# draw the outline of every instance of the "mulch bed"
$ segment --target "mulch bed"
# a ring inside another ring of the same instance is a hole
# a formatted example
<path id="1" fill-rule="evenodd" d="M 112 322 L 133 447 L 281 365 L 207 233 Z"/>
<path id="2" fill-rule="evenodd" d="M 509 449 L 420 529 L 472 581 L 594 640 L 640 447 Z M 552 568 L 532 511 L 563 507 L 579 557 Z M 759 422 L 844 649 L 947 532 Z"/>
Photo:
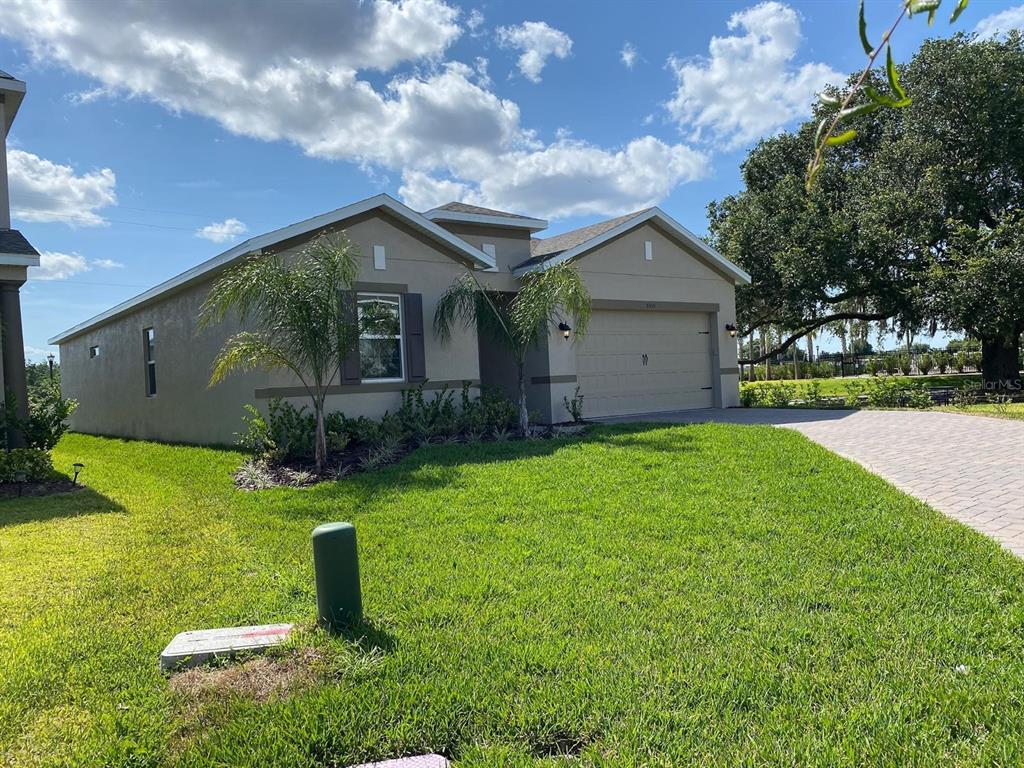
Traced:
<path id="1" fill-rule="evenodd" d="M 18 483 L 0 483 L 0 499 L 15 498 L 39 497 L 81 491 L 85 486 L 80 483 L 76 484 L 66 478 L 62 479 L 23 483 L 20 488 Z"/>

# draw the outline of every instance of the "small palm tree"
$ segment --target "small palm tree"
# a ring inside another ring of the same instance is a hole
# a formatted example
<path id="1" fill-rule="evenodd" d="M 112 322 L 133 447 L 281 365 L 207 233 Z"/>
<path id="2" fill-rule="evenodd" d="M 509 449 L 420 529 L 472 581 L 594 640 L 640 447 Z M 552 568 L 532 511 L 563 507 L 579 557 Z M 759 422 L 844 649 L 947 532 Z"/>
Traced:
<path id="1" fill-rule="evenodd" d="M 242 324 L 253 328 L 234 335 L 226 341 L 215 360 L 209 386 L 215 385 L 237 370 L 288 369 L 296 375 L 311 398 L 316 420 L 315 458 L 318 471 L 322 471 L 327 455 L 324 421 L 324 404 L 328 388 L 338 375 L 343 361 L 358 340 L 358 326 L 343 305 L 345 293 L 353 288 L 358 274 L 357 251 L 344 234 L 329 235 L 325 233 L 314 239 L 296 258 L 286 261 L 278 254 L 256 255 L 228 270 L 214 285 L 200 310 L 199 327 L 204 328 L 222 321 L 233 310 Z"/>
<path id="2" fill-rule="evenodd" d="M 435 331 L 443 342 L 450 340 L 452 329 L 458 324 L 477 328 L 479 332 L 506 347 L 517 363 L 519 401 L 518 405 L 520 430 L 525 435 L 529 428 L 526 400 L 525 368 L 528 351 L 549 335 L 553 327 L 563 320 L 562 311 L 573 321 L 577 335 L 584 334 L 591 312 L 591 298 L 577 269 L 567 262 L 546 269 L 525 274 L 519 291 L 513 294 L 491 290 L 481 285 L 475 274 L 468 272 L 457 278 L 440 298 L 435 311 L 434 322 Z"/>

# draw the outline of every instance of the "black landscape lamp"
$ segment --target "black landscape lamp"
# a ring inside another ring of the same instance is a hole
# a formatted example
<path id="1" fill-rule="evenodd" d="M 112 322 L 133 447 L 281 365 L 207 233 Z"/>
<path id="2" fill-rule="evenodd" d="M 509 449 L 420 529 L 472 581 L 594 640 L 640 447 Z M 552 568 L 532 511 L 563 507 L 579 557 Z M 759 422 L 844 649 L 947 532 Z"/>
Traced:
<path id="1" fill-rule="evenodd" d="M 74 471 L 73 484 L 77 485 L 77 480 L 80 473 L 84 467 L 84 463 L 77 462 L 73 464 Z"/>

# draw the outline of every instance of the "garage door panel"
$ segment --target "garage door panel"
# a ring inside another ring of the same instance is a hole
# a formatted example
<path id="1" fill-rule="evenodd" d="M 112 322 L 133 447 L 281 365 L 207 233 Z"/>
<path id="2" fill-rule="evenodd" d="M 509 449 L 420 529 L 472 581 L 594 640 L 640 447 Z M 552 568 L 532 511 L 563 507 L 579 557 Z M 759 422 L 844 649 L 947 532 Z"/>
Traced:
<path id="1" fill-rule="evenodd" d="M 577 345 L 577 375 L 586 414 L 591 417 L 692 408 L 711 407 L 712 401 L 708 314 L 694 313 L 601 310 L 594 313 L 587 333 Z"/>

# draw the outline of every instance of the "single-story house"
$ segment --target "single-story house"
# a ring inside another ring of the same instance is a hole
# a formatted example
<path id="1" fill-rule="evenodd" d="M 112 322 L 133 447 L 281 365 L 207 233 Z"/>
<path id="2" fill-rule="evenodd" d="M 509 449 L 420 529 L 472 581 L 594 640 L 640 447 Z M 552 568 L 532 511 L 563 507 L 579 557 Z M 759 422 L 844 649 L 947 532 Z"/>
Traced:
<path id="1" fill-rule="evenodd" d="M 470 269 L 495 290 L 514 291 L 525 273 L 570 260 L 577 264 L 593 297 L 593 317 L 585 336 L 557 330 L 529 356 L 527 405 L 552 423 L 568 419 L 563 400 L 580 388 L 586 418 L 738 404 L 737 348 L 726 327 L 735 322 L 734 288 L 750 277 L 656 207 L 547 238 L 535 237 L 548 226 L 545 220 L 453 202 L 420 214 L 384 193 L 249 240 L 49 340 L 59 345 L 65 395 L 81 401 L 71 420 L 73 430 L 169 441 L 228 443 L 241 426 L 242 405 L 280 397 L 306 402 L 299 382 L 287 371 L 243 373 L 211 388 L 207 386 L 213 360 L 226 338 L 240 329 L 228 323 L 197 332 L 196 315 L 211 285 L 225 269 L 254 252 L 294 254 L 321 232 L 343 230 L 360 251 L 359 305 L 396 315 L 398 332 L 392 339 L 366 338 L 359 371 L 351 370 L 329 390 L 328 410 L 375 417 L 399 407 L 401 391 L 424 383 L 428 389 L 493 386 L 515 393 L 515 368 L 501 348 L 472 329 L 460 330 L 444 345 L 432 332 L 435 302 L 456 277 Z"/>
<path id="2" fill-rule="evenodd" d="M 28 267 L 40 265 L 40 255 L 19 231 L 11 228 L 7 165 L 6 139 L 26 92 L 25 84 L 0 69 L 0 396 L 7 411 L 12 412 L 22 419 L 27 418 L 28 410 L 25 357 L 20 301 L 20 288 L 26 282 Z M 7 429 L 6 442 L 8 447 L 21 447 L 24 443 L 24 435 L 12 426 Z"/>

